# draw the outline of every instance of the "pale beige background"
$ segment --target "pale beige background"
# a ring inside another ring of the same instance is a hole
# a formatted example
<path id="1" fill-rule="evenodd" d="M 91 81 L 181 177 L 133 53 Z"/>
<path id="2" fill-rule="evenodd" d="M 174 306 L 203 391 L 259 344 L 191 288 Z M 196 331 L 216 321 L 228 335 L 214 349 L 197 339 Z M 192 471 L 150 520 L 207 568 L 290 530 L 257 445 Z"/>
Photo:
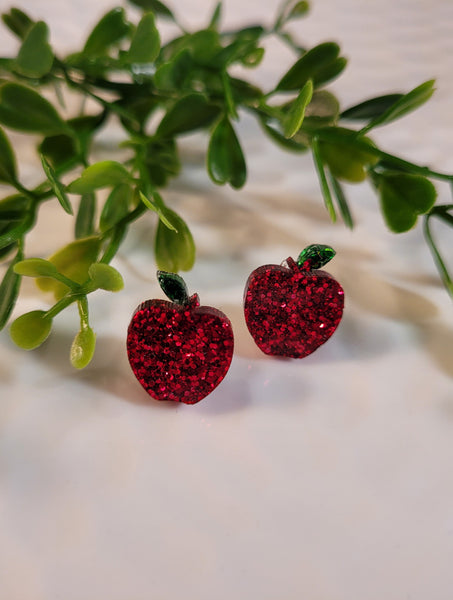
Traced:
<path id="1" fill-rule="evenodd" d="M 115 265 L 124 275 L 127 290 L 115 296 L 98 292 L 91 304 L 92 320 L 98 334 L 98 349 L 91 368 L 76 374 L 66 359 L 78 321 L 70 311 L 58 320 L 51 338 L 41 349 L 27 354 L 16 349 L 4 334 L 0 338 L 0 600 L 176 600 L 248 599 L 267 600 L 451 600 L 453 592 L 453 355 L 452 310 L 419 229 L 402 236 L 389 234 L 377 212 L 377 201 L 366 185 L 347 189 L 358 224 L 353 233 L 329 223 L 309 157 L 292 157 L 265 143 L 255 123 L 243 116 L 239 133 L 249 159 L 249 181 L 240 193 L 211 185 L 203 165 L 205 142 L 200 136 L 188 137 L 182 146 L 188 167 L 165 194 L 167 202 L 188 218 L 199 246 L 198 264 L 186 277 L 191 291 L 199 291 L 202 301 L 222 308 L 234 322 L 237 352 L 226 380 L 210 397 L 193 407 L 148 403 L 129 369 L 123 343 L 130 315 L 140 300 L 158 295 L 151 252 L 147 245 L 154 218 L 134 227 Z M 453 173 L 451 1 L 415 0 L 317 0 L 310 18 L 292 27 L 308 45 L 329 39 L 339 40 L 351 63 L 346 72 L 332 87 L 346 106 L 375 94 L 408 89 L 435 75 L 439 89 L 431 102 L 405 120 L 375 133 L 384 148 Z M 330 242 L 339 253 L 328 269 L 345 285 L 347 305 L 343 322 L 331 342 L 305 360 L 288 362 L 264 358 L 251 342 L 242 318 L 241 297 L 247 274 L 260 263 L 277 262 L 312 242 Z M 88 26 L 112 4 L 106 1 L 23 0 L 21 7 L 51 23 L 53 45 L 64 53 L 83 42 Z M 64 242 L 73 224 L 58 206 L 47 205 L 28 249 L 29 255 L 46 256 Z M 271 19 L 278 2 L 225 0 L 226 25 Z M 270 41 L 268 58 L 254 78 L 265 86 L 274 82 L 290 59 L 289 51 Z M 213 4 L 199 0 L 172 3 L 188 26 L 201 26 Z M 40 180 L 39 166 L 24 136 L 15 135 L 23 179 L 28 183 Z M 26 285 L 15 315 L 45 305 L 31 283 Z M 96 146 L 97 157 L 106 156 L 121 134 L 115 129 Z M 13 37 L 0 34 L 1 52 L 12 49 Z M 451 203 L 448 187 L 439 185 L 440 199 Z M 439 230 L 445 252 L 451 254 L 451 240 Z"/>

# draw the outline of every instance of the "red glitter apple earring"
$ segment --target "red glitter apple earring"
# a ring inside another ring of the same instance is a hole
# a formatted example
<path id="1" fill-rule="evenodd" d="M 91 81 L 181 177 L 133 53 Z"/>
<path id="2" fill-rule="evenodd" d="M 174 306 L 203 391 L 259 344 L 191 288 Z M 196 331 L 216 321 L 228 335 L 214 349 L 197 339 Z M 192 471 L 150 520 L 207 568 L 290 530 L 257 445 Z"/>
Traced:
<path id="1" fill-rule="evenodd" d="M 231 323 L 224 313 L 212 307 L 200 306 L 198 294 L 189 297 L 185 281 L 177 274 L 158 271 L 157 276 L 162 289 L 170 301 L 155 299 L 149 300 L 138 306 L 129 325 L 127 337 L 127 351 L 130 364 L 135 376 L 146 391 L 156 400 L 169 400 L 191 404 L 195 404 L 212 392 L 224 378 L 228 370 L 232 359 L 234 343 Z"/>
<path id="2" fill-rule="evenodd" d="M 282 265 L 264 265 L 253 271 L 247 281 L 244 297 L 244 310 L 247 327 L 258 346 L 265 354 L 297 358 L 302 358 L 310 354 L 331 337 L 341 320 L 344 306 L 344 292 L 340 284 L 327 272 L 318 270 L 334 257 L 335 251 L 329 246 L 313 244 L 303 250 L 296 261 L 289 257 Z"/>

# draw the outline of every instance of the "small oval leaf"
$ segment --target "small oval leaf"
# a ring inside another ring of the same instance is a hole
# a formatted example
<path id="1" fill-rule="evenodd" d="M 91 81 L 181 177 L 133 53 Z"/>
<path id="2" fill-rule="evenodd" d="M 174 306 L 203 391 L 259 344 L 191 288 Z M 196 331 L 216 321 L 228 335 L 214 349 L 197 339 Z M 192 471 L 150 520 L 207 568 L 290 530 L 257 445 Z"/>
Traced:
<path id="1" fill-rule="evenodd" d="M 78 239 L 92 235 L 94 228 L 94 219 L 96 211 L 96 198 L 94 193 L 82 194 L 77 213 L 75 228 L 75 237 Z"/>
<path id="2" fill-rule="evenodd" d="M 2 14 L 2 19 L 6 26 L 15 34 L 21 39 L 24 39 L 28 31 L 33 24 L 33 20 L 25 13 L 19 9 L 15 8 L 11 8 L 9 13 Z"/>
<path id="3" fill-rule="evenodd" d="M 240 144 L 233 127 L 227 118 L 223 118 L 216 126 L 211 136 L 208 149 L 207 161 L 208 171 L 211 178 L 215 183 L 220 184 L 230 183 L 232 187 L 237 189 L 243 186 L 246 180 L 247 171 L 244 156 Z"/>
<path id="4" fill-rule="evenodd" d="M 154 62 L 159 54 L 160 48 L 160 36 L 155 24 L 154 16 L 151 12 L 144 15 L 140 21 L 132 38 L 130 47 L 127 56 L 128 61 L 132 63 L 147 63 Z"/>
<path id="5" fill-rule="evenodd" d="M 161 270 L 176 273 L 179 271 L 187 271 L 192 268 L 195 260 L 195 244 L 191 233 L 186 223 L 182 218 L 169 208 L 165 208 L 165 214 L 169 220 L 177 226 L 177 232 L 173 231 L 164 225 L 160 219 L 158 223 L 155 242 L 155 253 L 157 266 Z"/>
<path id="6" fill-rule="evenodd" d="M 73 210 L 70 202 L 65 192 L 65 188 L 59 181 L 53 168 L 47 160 L 44 155 L 41 155 L 41 160 L 43 168 L 48 180 L 50 183 L 54 193 L 63 209 L 64 209 L 67 214 L 73 215 Z"/>
<path id="7" fill-rule="evenodd" d="M 289 91 L 299 89 L 310 79 L 316 81 L 317 74 L 325 67 L 332 64 L 338 57 L 340 49 L 336 43 L 330 42 L 325 42 L 313 48 L 305 53 L 289 70 L 282 78 L 276 87 L 276 91 Z"/>
<path id="8" fill-rule="evenodd" d="M 355 105 L 344 111 L 340 115 L 342 119 L 357 120 L 362 120 L 373 119 L 381 116 L 393 105 L 405 95 L 403 94 L 389 94 L 383 96 L 375 97 Z"/>
<path id="9" fill-rule="evenodd" d="M 116 225 L 128 212 L 132 196 L 132 188 L 127 184 L 121 184 L 113 188 L 113 189 L 106 200 L 101 213 L 99 227 L 102 232 L 106 231 Z"/>
<path id="10" fill-rule="evenodd" d="M 68 127 L 51 104 L 46 100 L 37 92 L 25 86 L 13 82 L 9 82 L 0 86 L 0 122 L 6 126 L 20 131 L 38 133 L 49 135 L 61 133 L 67 133 Z"/>
<path id="11" fill-rule="evenodd" d="M 333 176 L 339 179 L 354 183 L 364 181 L 367 175 L 367 167 L 376 164 L 379 160 L 375 155 L 353 145 L 347 142 L 355 138 L 356 132 L 342 128 L 336 128 L 334 130 L 339 137 L 337 142 L 320 142 L 319 148 L 322 159 L 328 166 Z M 361 137 L 360 141 L 368 144 L 372 147 L 373 143 L 368 137 Z M 349 140 L 345 143 L 341 143 L 341 135 Z"/>
<path id="12" fill-rule="evenodd" d="M 52 68 L 54 57 L 52 50 L 48 42 L 48 37 L 49 31 L 47 25 L 42 21 L 38 21 L 31 26 L 26 35 L 18 54 L 16 62 L 16 67 L 20 73 L 28 77 L 39 78 L 49 73 Z"/>
<path id="13" fill-rule="evenodd" d="M 39 153 L 45 156 L 52 165 L 54 169 L 64 168 L 77 163 L 78 155 L 75 139 L 71 136 L 66 134 L 58 134 L 56 135 L 46 136 L 38 147 Z"/>
<path id="14" fill-rule="evenodd" d="M 89 276 L 96 287 L 107 291 L 117 292 L 123 289 L 124 283 L 122 276 L 114 267 L 103 263 L 93 263 L 90 267 L 88 271 Z"/>
<path id="15" fill-rule="evenodd" d="M 52 323 L 52 319 L 46 316 L 46 312 L 39 310 L 34 310 L 19 317 L 11 324 L 10 333 L 11 338 L 16 345 L 26 350 L 31 350 L 41 345 L 47 338 L 51 331 Z"/>
<path id="16" fill-rule="evenodd" d="M 418 86 L 400 98 L 383 113 L 376 117 L 361 130 L 362 134 L 377 126 L 383 125 L 393 121 L 414 110 L 419 107 L 430 99 L 435 90 L 434 86 L 435 80 L 429 80 Z"/>
<path id="17" fill-rule="evenodd" d="M 82 53 L 87 56 L 94 57 L 101 56 L 107 53 L 108 49 L 113 45 L 117 43 L 129 33 L 130 26 L 125 19 L 125 13 L 123 8 L 114 8 L 103 16 L 91 32 L 86 42 Z"/>
<path id="18" fill-rule="evenodd" d="M 70 184 L 67 189 L 70 193 L 81 194 L 89 193 L 101 188 L 112 187 L 125 182 L 132 178 L 126 168 L 120 163 L 115 161 L 105 160 L 94 164 L 88 167 L 82 172 L 81 176 Z"/>
<path id="19" fill-rule="evenodd" d="M 80 369 L 85 368 L 91 361 L 94 354 L 96 342 L 96 335 L 92 329 L 88 326 L 84 327 L 78 332 L 73 341 L 70 352 L 70 361 L 73 367 Z"/>
<path id="20" fill-rule="evenodd" d="M 15 274 L 16 273 L 23 276 L 32 277 L 53 277 L 57 272 L 55 265 L 45 259 L 37 258 L 32 258 L 18 262 L 14 267 Z"/>
<path id="21" fill-rule="evenodd" d="M 160 137 L 172 137 L 178 134 L 184 133 L 208 126 L 220 114 L 220 107 L 210 104 L 202 94 L 192 93 L 178 100 L 168 111 L 160 123 L 157 130 L 156 135 Z"/>
<path id="22" fill-rule="evenodd" d="M 382 211 L 387 225 L 392 232 L 399 233 L 407 231 L 415 225 L 418 215 L 425 214 L 431 209 L 435 202 L 437 194 L 435 186 L 424 176 L 398 172 L 389 172 L 378 175 L 377 179 Z"/>
<path id="23" fill-rule="evenodd" d="M 133 4 L 145 10 L 150 11 L 160 16 L 169 20 L 175 21 L 175 18 L 171 10 L 163 3 L 159 0 L 128 0 Z"/>
<path id="24" fill-rule="evenodd" d="M 291 8 L 286 19 L 287 21 L 305 16 L 308 12 L 310 8 L 309 2 L 305 0 L 300 0 Z"/>
<path id="25" fill-rule="evenodd" d="M 286 138 L 292 138 L 299 130 L 302 125 L 304 119 L 306 107 L 310 103 L 313 93 L 313 84 L 311 80 L 308 80 L 293 103 L 286 120 L 284 132 Z"/>

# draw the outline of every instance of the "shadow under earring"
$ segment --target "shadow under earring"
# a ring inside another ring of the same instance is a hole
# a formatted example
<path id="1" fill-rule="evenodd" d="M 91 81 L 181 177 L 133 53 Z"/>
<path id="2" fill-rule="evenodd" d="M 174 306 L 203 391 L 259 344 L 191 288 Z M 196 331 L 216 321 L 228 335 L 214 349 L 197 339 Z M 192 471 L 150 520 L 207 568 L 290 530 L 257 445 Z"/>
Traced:
<path id="1" fill-rule="evenodd" d="M 154 299 L 142 303 L 136 310 L 129 325 L 127 337 L 127 351 L 130 364 L 135 376 L 146 391 L 156 400 L 169 400 L 191 404 L 195 404 L 212 392 L 226 375 L 232 359 L 234 343 L 231 323 L 224 313 L 212 307 L 200 306 L 198 294 L 189 297 L 184 280 L 177 274 L 158 271 L 157 276 L 162 289 L 170 301 Z"/>
<path id="2" fill-rule="evenodd" d="M 313 244 L 303 250 L 296 261 L 289 257 L 282 265 L 271 264 L 262 266 L 253 271 L 247 281 L 244 297 L 244 312 L 247 326 L 256 344 L 265 354 L 297 358 L 302 358 L 310 354 L 331 337 L 341 320 L 344 306 L 344 291 L 340 284 L 328 273 L 319 269 L 334 257 L 335 251 L 329 246 Z"/>

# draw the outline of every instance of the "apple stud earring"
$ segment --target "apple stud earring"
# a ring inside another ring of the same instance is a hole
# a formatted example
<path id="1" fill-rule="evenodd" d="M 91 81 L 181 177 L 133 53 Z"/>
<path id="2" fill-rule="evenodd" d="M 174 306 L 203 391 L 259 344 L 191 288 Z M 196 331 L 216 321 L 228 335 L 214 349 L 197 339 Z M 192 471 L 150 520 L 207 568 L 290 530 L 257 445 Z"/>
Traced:
<path id="1" fill-rule="evenodd" d="M 326 272 L 319 269 L 334 257 L 335 251 L 329 246 L 313 244 L 303 250 L 296 261 L 289 257 L 282 265 L 264 265 L 253 271 L 247 281 L 244 298 L 244 310 L 247 327 L 258 346 L 265 354 L 297 358 L 302 358 L 312 353 L 332 336 L 342 317 L 344 302 L 344 292 L 340 284 Z"/>
<path id="2" fill-rule="evenodd" d="M 231 323 L 224 313 L 212 307 L 200 306 L 198 294 L 189 297 L 185 281 L 177 274 L 158 271 L 157 275 L 161 288 L 170 300 L 151 299 L 141 304 L 136 310 L 129 325 L 127 337 L 127 351 L 130 364 L 135 376 L 146 391 L 156 400 L 169 400 L 191 404 L 195 404 L 212 392 L 226 375 L 232 359 L 234 343 Z"/>

